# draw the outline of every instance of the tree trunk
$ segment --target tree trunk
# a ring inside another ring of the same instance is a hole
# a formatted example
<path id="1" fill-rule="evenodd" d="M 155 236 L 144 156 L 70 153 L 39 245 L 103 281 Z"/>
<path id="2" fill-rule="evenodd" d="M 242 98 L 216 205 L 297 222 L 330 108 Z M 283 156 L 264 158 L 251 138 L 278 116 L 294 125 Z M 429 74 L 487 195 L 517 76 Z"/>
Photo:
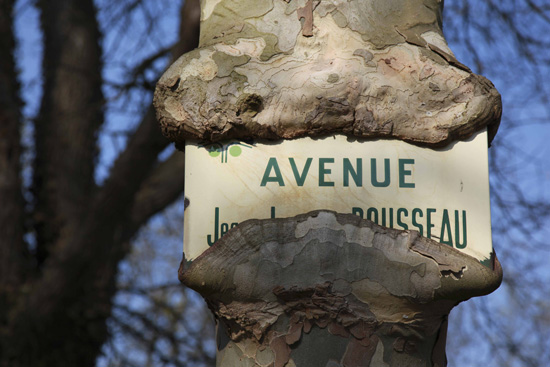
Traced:
<path id="1" fill-rule="evenodd" d="M 154 103 L 165 135 L 181 145 L 186 139 L 210 142 L 229 139 L 292 139 L 301 137 L 340 134 L 361 138 L 392 138 L 433 148 L 468 138 L 487 127 L 491 140 L 497 130 L 501 112 L 500 96 L 492 84 L 456 60 L 445 41 L 441 29 L 442 2 L 435 0 L 394 0 L 348 1 L 278 0 L 261 2 L 222 0 L 202 0 L 200 48 L 179 58 L 158 82 Z M 493 291 L 501 283 L 502 271 L 494 254 L 488 267 L 470 256 L 409 231 L 392 230 L 348 214 L 320 211 L 285 219 L 249 220 L 236 226 L 188 266 L 185 257 L 180 270 L 180 281 L 201 293 L 218 319 L 218 366 L 446 366 L 445 341 L 448 313 L 461 301 Z"/>
<path id="2" fill-rule="evenodd" d="M 340 133 L 363 138 L 396 138 L 409 142 L 433 147 L 464 139 L 487 126 L 491 140 L 500 122 L 501 107 L 500 96 L 489 80 L 473 73 L 456 59 L 447 45 L 440 27 L 441 2 L 437 0 L 391 0 L 350 1 L 276 0 L 260 2 L 222 0 L 218 1 L 202 0 L 200 48 L 184 55 L 174 63 L 158 82 L 155 98 L 158 117 L 165 133 L 170 139 L 181 143 L 186 139 L 218 141 L 223 139 L 238 138 L 284 139 Z"/>
<path id="3" fill-rule="evenodd" d="M 94 2 L 90 0 L 39 1 L 44 39 L 44 90 L 40 112 L 35 124 L 34 139 L 36 154 L 32 169 L 33 181 L 30 194 L 22 196 L 20 132 L 22 122 L 13 56 L 12 1 L 0 0 L 0 200 L 3 206 L 0 212 L 0 335 L 0 366 L 94 366 L 103 345 L 108 339 L 107 321 L 110 317 L 119 263 L 129 251 L 129 242 L 145 222 L 182 194 L 184 154 L 179 153 L 160 163 L 158 155 L 170 144 L 161 134 L 151 106 L 111 169 L 110 175 L 99 188 L 96 184 L 94 174 L 96 162 L 98 130 L 103 122 L 102 65 L 101 33 L 98 24 Z M 180 32 L 184 41 L 174 48 L 174 52 L 187 51 L 196 46 L 193 42 L 198 31 L 198 23 L 193 15 L 198 10 L 198 1 L 188 0 L 182 8 L 182 24 Z M 30 233 L 35 246 L 24 242 L 25 230 Z M 30 218 L 22 218 L 26 208 Z"/>
<path id="4" fill-rule="evenodd" d="M 180 281 L 203 295 L 218 321 L 218 347 L 217 366 L 349 366 L 446 366 L 445 345 L 448 314 L 455 305 L 471 297 L 488 294 L 499 286 L 502 275 L 500 265 L 494 257 L 491 270 L 477 260 L 450 247 L 420 236 L 415 232 L 384 228 L 352 214 L 338 214 L 326 211 L 319 211 L 284 219 L 251 220 L 242 223 L 223 237 L 186 269 L 180 268 Z"/>

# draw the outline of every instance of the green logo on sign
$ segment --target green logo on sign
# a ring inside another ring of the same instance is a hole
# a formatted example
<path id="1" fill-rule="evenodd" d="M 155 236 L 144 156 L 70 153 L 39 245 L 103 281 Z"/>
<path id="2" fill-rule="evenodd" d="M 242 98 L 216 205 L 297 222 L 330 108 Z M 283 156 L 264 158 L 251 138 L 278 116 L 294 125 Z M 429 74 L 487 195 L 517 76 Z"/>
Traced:
<path id="1" fill-rule="evenodd" d="M 242 153 L 242 147 L 248 148 L 252 148 L 252 146 L 241 142 L 234 142 L 226 144 L 215 143 L 207 146 L 205 145 L 201 146 L 207 149 L 210 156 L 215 158 L 216 157 L 221 156 L 221 163 L 227 163 L 228 155 L 230 155 L 233 157 L 239 157 Z"/>

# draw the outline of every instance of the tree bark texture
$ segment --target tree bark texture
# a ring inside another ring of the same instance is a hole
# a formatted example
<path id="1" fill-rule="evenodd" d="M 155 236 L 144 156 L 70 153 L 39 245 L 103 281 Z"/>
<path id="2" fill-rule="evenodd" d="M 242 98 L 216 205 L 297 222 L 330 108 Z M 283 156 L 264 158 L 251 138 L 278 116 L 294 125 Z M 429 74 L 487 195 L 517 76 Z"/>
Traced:
<path id="1" fill-rule="evenodd" d="M 180 281 L 203 295 L 218 321 L 218 351 L 217 366 L 299 366 L 355 367 L 362 366 L 446 366 L 445 345 L 448 314 L 455 305 L 471 297 L 488 294 L 498 287 L 502 278 L 500 265 L 495 257 L 491 270 L 476 259 L 448 246 L 420 236 L 416 231 L 402 231 L 386 228 L 351 214 L 338 214 L 328 211 L 317 211 L 290 218 L 246 221 L 235 227 L 185 269 L 180 268 Z"/>
<path id="2" fill-rule="evenodd" d="M 116 277 L 119 263 L 129 251 L 129 242 L 142 225 L 152 216 L 173 202 L 182 193 L 184 153 L 178 152 L 161 163 L 157 157 L 169 144 L 158 127 L 152 105 L 144 116 L 111 169 L 109 176 L 101 186 L 96 185 L 94 174 L 97 157 L 97 137 L 104 118 L 101 36 L 93 0 L 39 1 L 44 41 L 43 77 L 44 89 L 39 115 L 35 123 L 34 145 L 37 154 L 32 167 L 33 180 L 29 200 L 22 196 L 20 153 L 21 106 L 13 58 L 12 1 L 0 0 L 0 199 L 2 206 L 0 213 L 0 366 L 4 367 L 33 366 L 94 366 L 108 335 L 106 323 L 111 314 L 112 300 L 116 290 Z M 172 52 L 185 52 L 197 46 L 192 40 L 198 38 L 198 1 L 186 1 L 182 9 L 181 41 Z M 36 234 L 34 249 L 25 241 L 25 233 Z"/>
<path id="3" fill-rule="evenodd" d="M 341 134 L 362 138 L 392 138 L 430 147 L 441 147 L 487 128 L 491 141 L 500 123 L 501 107 L 500 95 L 489 81 L 457 61 L 441 33 L 442 0 L 326 0 L 272 0 L 266 1 L 202 0 L 200 47 L 178 59 L 158 81 L 154 102 L 164 134 L 180 145 L 187 139 L 213 141 L 225 139 L 291 139 L 306 136 Z M 495 257 L 491 268 L 454 249 L 419 236 L 417 232 L 391 230 L 354 216 L 321 211 L 284 219 L 252 220 L 239 224 L 189 265 L 184 260 L 180 269 L 180 280 L 203 295 L 218 321 L 218 366 L 328 366 L 446 366 L 445 339 L 448 313 L 458 302 L 496 290 L 502 279 L 501 267 Z"/>
<path id="4" fill-rule="evenodd" d="M 442 1 L 436 0 L 384 0 L 354 1 L 273 0 L 263 1 L 203 0 L 200 47 L 177 60 L 158 82 L 155 100 L 157 114 L 166 135 L 176 142 L 192 139 L 217 140 L 232 138 L 258 138 L 273 139 L 341 133 L 362 138 L 398 138 L 409 142 L 431 146 L 441 146 L 453 141 L 467 138 L 477 131 L 488 126 L 491 140 L 497 129 L 501 113 L 500 96 L 489 80 L 473 73 L 456 59 L 448 47 L 441 30 Z"/>

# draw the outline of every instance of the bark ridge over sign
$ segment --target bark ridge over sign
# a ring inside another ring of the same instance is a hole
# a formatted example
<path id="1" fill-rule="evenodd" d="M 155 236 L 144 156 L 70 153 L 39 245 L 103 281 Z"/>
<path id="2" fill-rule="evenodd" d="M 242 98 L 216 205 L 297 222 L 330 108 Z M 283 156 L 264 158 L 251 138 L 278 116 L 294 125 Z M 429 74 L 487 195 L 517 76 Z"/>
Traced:
<path id="1" fill-rule="evenodd" d="M 181 144 L 186 139 L 217 141 L 233 138 L 285 139 L 338 133 L 363 138 L 396 138 L 417 144 L 439 146 L 470 137 L 475 132 L 487 127 L 491 141 L 500 121 L 501 109 L 500 96 L 490 81 L 476 74 L 456 60 L 441 32 L 439 0 L 391 1 L 333 1 L 273 0 L 251 3 L 244 1 L 221 0 L 217 1 L 203 1 L 200 47 L 177 60 L 163 76 L 157 86 L 155 101 L 158 116 L 166 136 Z"/>

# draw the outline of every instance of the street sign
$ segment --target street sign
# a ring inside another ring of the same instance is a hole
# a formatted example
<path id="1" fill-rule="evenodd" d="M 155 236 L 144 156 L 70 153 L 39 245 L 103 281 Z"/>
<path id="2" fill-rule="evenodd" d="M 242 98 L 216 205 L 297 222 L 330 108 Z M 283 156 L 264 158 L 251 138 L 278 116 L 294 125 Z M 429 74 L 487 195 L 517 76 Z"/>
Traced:
<path id="1" fill-rule="evenodd" d="M 255 142 L 232 141 L 204 144 L 188 141 L 185 148 L 185 194 L 189 201 L 184 220 L 184 252 L 188 260 L 193 260 L 240 222 L 253 218 L 288 217 L 319 209 L 327 209 L 342 213 L 352 213 L 390 228 L 416 230 L 422 235 L 458 249 L 484 262 L 491 258 L 492 251 L 487 146 L 487 135 L 484 130 L 466 141 L 456 142 L 444 148 L 434 149 L 420 147 L 397 140 L 360 140 L 340 135 L 316 139 L 304 138 L 274 142 Z"/>

